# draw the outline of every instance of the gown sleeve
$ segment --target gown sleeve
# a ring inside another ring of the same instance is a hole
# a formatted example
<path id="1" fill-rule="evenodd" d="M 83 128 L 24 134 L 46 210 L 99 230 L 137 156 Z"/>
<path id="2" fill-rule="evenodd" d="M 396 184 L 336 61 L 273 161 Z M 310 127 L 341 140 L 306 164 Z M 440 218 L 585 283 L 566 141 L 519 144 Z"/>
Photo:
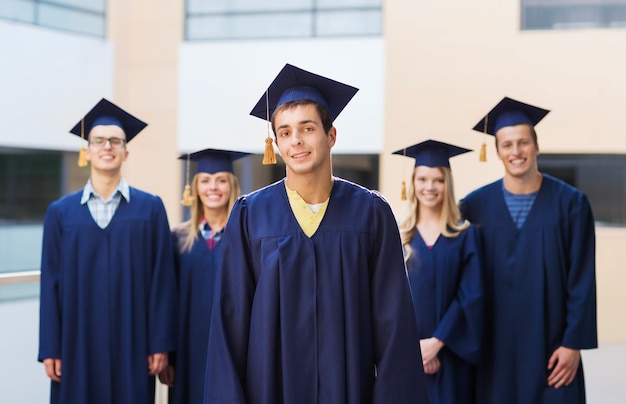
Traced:
<path id="1" fill-rule="evenodd" d="M 250 257 L 250 251 L 246 226 L 247 216 L 245 198 L 240 198 L 234 205 L 221 241 L 222 245 L 222 260 L 217 272 L 215 302 L 211 322 L 207 360 L 207 376 L 204 403 L 214 402 L 245 403 L 246 366 L 252 302 L 255 286 Z"/>
<path id="2" fill-rule="evenodd" d="M 574 349 L 588 349 L 597 347 L 596 291 L 595 262 L 595 229 L 594 220 L 590 205 L 585 195 L 580 193 L 574 202 L 569 218 L 570 231 L 569 264 L 567 278 L 566 327 L 561 345 Z"/>
<path id="3" fill-rule="evenodd" d="M 40 288 L 40 328 L 38 361 L 50 358 L 61 358 L 61 319 L 60 290 L 60 258 L 62 230 L 58 211 L 53 203 L 48 209 L 44 220 Z"/>
<path id="4" fill-rule="evenodd" d="M 462 255 L 460 277 L 456 294 L 433 334 L 437 338 L 444 342 L 446 346 L 458 356 L 474 364 L 478 364 L 480 356 L 480 348 L 482 335 L 483 317 L 483 291 L 481 262 L 479 252 L 479 241 L 476 226 L 471 226 L 464 231 L 467 232 L 462 248 L 458 253 Z"/>
<path id="5" fill-rule="evenodd" d="M 373 211 L 372 253 L 370 257 L 371 303 L 374 339 L 374 355 L 376 366 L 376 377 L 373 389 L 373 403 L 424 403 L 428 403 L 416 322 L 409 285 L 407 280 L 402 248 L 398 228 L 390 207 L 382 198 L 376 198 Z"/>

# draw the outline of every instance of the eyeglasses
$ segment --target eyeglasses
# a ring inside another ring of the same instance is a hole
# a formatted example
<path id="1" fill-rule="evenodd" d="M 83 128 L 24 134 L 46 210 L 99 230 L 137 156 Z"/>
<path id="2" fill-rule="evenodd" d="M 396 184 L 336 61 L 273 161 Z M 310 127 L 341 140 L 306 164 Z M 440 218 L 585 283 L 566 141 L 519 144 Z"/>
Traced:
<path id="1" fill-rule="evenodd" d="M 124 147 L 126 143 L 126 140 L 120 138 L 114 137 L 107 138 L 105 137 L 94 137 L 89 139 L 89 143 L 93 145 L 94 147 L 99 148 L 103 147 L 108 141 L 112 148 L 116 148 L 119 149 Z"/>

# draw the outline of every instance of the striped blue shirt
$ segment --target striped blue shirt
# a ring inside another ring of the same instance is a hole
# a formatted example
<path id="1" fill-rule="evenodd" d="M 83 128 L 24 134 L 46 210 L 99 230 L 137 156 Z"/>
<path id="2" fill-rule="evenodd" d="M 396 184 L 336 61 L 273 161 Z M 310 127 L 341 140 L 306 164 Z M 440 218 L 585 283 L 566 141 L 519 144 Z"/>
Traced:
<path id="1" fill-rule="evenodd" d="M 89 179 L 83 190 L 81 200 L 81 204 L 87 204 L 90 212 L 95 222 L 102 228 L 105 229 L 112 219 L 115 212 L 120 203 L 122 196 L 128 203 L 130 200 L 129 186 L 122 176 L 116 189 L 108 200 L 105 201 L 102 197 L 95 192 L 90 180 Z"/>
<path id="2" fill-rule="evenodd" d="M 522 227 L 528 215 L 537 196 L 537 191 L 529 194 L 514 194 L 505 189 L 503 184 L 503 190 L 505 201 L 511 216 L 518 229 Z"/>

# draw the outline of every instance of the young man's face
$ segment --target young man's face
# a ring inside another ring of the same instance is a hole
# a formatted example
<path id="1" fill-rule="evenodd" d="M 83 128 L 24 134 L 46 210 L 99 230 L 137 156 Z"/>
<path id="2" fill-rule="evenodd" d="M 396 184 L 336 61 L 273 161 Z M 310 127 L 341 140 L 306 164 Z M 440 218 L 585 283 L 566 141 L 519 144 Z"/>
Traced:
<path id="1" fill-rule="evenodd" d="M 91 162 L 92 170 L 107 172 L 112 172 L 119 171 L 128 154 L 125 143 L 125 135 L 123 131 L 120 127 L 113 125 L 97 125 L 89 132 L 89 145 L 87 149 L 86 158 Z"/>
<path id="2" fill-rule="evenodd" d="M 505 167 L 506 175 L 518 178 L 523 178 L 533 174 L 538 171 L 537 164 L 537 157 L 539 153 L 539 148 L 533 139 L 530 126 L 526 124 L 519 124 L 521 125 L 503 127 L 496 132 L 497 149 L 498 155 Z"/>
<path id="3" fill-rule="evenodd" d="M 287 167 L 288 174 L 303 175 L 319 172 L 330 167 L 331 162 L 330 151 L 336 140 L 336 131 L 334 127 L 327 133 L 325 133 L 317 108 L 314 104 L 304 104 L 277 111 L 274 116 L 274 124 L 276 136 L 276 142 L 279 152 Z"/>

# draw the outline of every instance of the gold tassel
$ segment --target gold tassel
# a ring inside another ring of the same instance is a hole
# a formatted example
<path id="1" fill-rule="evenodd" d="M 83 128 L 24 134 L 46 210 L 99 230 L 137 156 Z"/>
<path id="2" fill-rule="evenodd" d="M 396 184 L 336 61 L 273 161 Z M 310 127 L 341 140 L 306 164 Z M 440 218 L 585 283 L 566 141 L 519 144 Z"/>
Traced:
<path id="1" fill-rule="evenodd" d="M 402 201 L 406 201 L 407 200 L 406 185 L 406 181 L 404 180 L 402 180 L 401 191 L 401 199 Z M 402 177 L 405 178 L 405 164 L 403 164 L 402 169 Z M 406 157 L 406 148 L 404 148 L 403 152 L 403 156 Z"/>
<path id="2" fill-rule="evenodd" d="M 267 132 L 267 136 L 265 140 L 265 145 L 264 156 L 262 162 L 263 165 L 272 165 L 276 164 L 276 158 L 273 146 L 273 140 L 270 135 L 270 127 L 269 104 L 269 88 L 266 92 L 266 112 Z"/>
<path id="3" fill-rule="evenodd" d="M 481 162 L 485 162 L 487 161 L 486 156 L 486 143 L 483 143 L 481 146 L 479 157 L 479 161 Z"/>
<path id="4" fill-rule="evenodd" d="M 184 206 L 191 206 L 193 201 L 191 194 L 190 184 L 186 184 L 184 190 L 182 199 L 181 204 Z"/>
<path id="5" fill-rule="evenodd" d="M 483 141 L 483 143 L 480 150 L 479 157 L 479 161 L 481 162 L 485 162 L 487 161 L 486 156 L 486 137 L 488 125 L 488 114 L 487 114 L 484 119 Z"/>
<path id="6" fill-rule="evenodd" d="M 79 151 L 78 164 L 79 167 L 86 167 L 88 164 L 85 153 L 86 153 L 86 149 L 83 147 L 81 147 Z"/>
<path id="7" fill-rule="evenodd" d="M 88 164 L 86 157 L 86 149 L 82 146 L 79 151 L 78 166 L 81 167 L 86 167 Z M 84 119 L 82 119 L 81 122 L 81 137 L 84 141 Z"/>
<path id="8" fill-rule="evenodd" d="M 184 206 L 191 206 L 193 201 L 192 194 L 191 196 L 190 180 L 189 182 L 190 176 L 190 154 L 188 154 L 186 164 L 186 185 L 185 185 L 181 203 Z"/>
<path id="9" fill-rule="evenodd" d="M 273 146 L 273 141 L 271 137 L 267 137 L 265 140 L 265 148 L 264 155 L 262 163 L 264 165 L 269 165 L 276 164 L 276 158 Z"/>

